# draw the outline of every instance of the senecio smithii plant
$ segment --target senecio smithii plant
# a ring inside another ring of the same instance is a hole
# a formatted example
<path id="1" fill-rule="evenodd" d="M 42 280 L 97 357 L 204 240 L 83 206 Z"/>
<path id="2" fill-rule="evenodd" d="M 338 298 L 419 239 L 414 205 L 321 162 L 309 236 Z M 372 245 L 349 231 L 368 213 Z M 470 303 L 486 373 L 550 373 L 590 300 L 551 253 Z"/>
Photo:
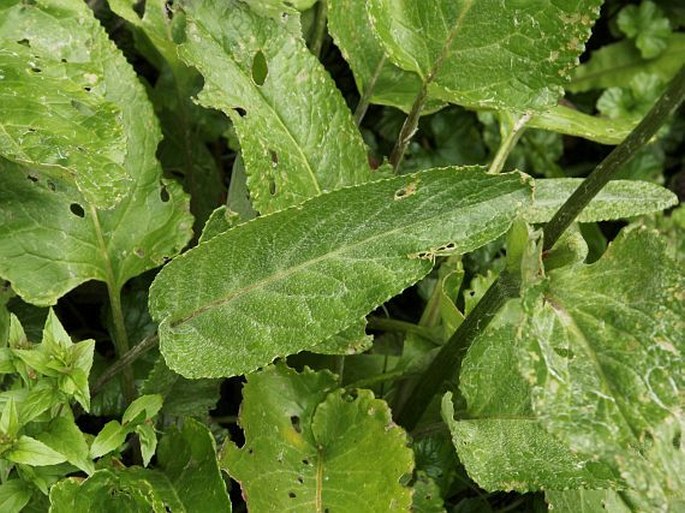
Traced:
<path id="1" fill-rule="evenodd" d="M 677 204 L 685 182 L 685 119 L 678 110 L 685 97 L 685 16 L 674 0 L 485 0 L 0 0 L 0 512 L 94 512 L 255 513 L 677 512 L 685 512 L 685 241 L 685 209 Z"/>

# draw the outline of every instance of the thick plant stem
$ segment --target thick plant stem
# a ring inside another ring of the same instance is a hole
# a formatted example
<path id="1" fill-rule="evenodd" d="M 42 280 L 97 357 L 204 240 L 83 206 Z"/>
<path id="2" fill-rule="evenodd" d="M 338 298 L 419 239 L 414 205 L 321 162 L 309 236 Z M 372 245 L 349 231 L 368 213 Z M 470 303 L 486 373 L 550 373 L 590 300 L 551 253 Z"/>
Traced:
<path id="1" fill-rule="evenodd" d="M 500 276 L 491 286 L 469 315 L 464 320 L 457 330 L 441 349 L 431 363 L 426 371 L 422 374 L 403 407 L 398 413 L 396 421 L 406 429 L 411 430 L 415 427 L 432 398 L 438 392 L 445 381 L 448 377 L 457 375 L 464 355 L 472 342 L 487 326 L 507 300 L 517 296 L 519 289 L 519 284 L 513 277 L 505 271 Z"/>
<path id="2" fill-rule="evenodd" d="M 493 174 L 498 174 L 503 168 L 507 158 L 523 133 L 527 122 L 531 119 L 531 113 L 525 113 L 519 117 L 515 117 L 513 125 L 502 140 L 497 152 L 490 166 L 488 171 Z"/>
<path id="3" fill-rule="evenodd" d="M 652 108 L 637 126 L 594 170 L 580 185 L 544 227 L 544 250 L 550 250 L 563 233 L 591 200 L 635 154 L 638 150 L 652 138 L 667 119 L 679 106 L 685 100 L 685 67 L 683 67 L 671 82 L 666 90 Z"/>
<path id="4" fill-rule="evenodd" d="M 463 322 L 419 379 L 403 408 L 397 412 L 397 422 L 408 430 L 412 430 L 417 424 L 431 400 L 450 376 L 458 376 L 462 359 L 473 341 L 487 326 L 507 300 L 519 296 L 519 286 L 516 279 L 505 271 L 491 286 L 481 300 Z M 610 155 L 601 162 L 579 188 L 563 205 L 544 229 L 544 249 L 550 249 L 580 212 L 622 166 L 626 164 L 644 144 L 650 140 L 672 112 L 685 100 L 685 67 L 683 67 L 644 119 Z"/>
<path id="5" fill-rule="evenodd" d="M 114 290 L 112 286 L 108 285 L 108 292 L 110 301 L 114 331 L 113 339 L 117 356 L 119 360 L 129 351 L 129 344 L 128 337 L 125 326 L 120 294 L 120 290 Z M 127 405 L 135 399 L 135 390 L 133 372 L 130 365 L 124 365 L 122 371 L 122 388 Z"/>
<path id="6" fill-rule="evenodd" d="M 318 59 L 320 56 L 326 32 L 327 10 L 327 5 L 326 0 L 319 0 L 316 9 L 314 25 L 314 34 L 310 46 L 310 50 Z"/>

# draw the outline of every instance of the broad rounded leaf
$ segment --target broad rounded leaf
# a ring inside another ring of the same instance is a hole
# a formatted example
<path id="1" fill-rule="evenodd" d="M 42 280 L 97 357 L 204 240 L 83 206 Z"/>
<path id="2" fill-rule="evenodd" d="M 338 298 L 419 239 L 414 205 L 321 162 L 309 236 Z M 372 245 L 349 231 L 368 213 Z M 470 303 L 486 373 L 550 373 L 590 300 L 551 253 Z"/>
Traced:
<path id="1" fill-rule="evenodd" d="M 477 168 L 445 168 L 378 181 L 317 196 L 305 204 L 250 221 L 204 242 L 167 265 L 158 275 L 150 290 L 150 313 L 159 323 L 161 350 L 170 368 L 188 377 L 215 377 L 241 374 L 267 364 L 275 358 L 309 348 L 344 329 L 428 273 L 435 255 L 472 250 L 505 233 L 520 208 L 529 201 L 529 179 L 522 174 L 487 175 Z"/>
<path id="2" fill-rule="evenodd" d="M 164 259 L 176 255 L 190 238 L 192 221 L 188 211 L 188 201 L 178 185 L 161 180 L 161 169 L 155 157 L 160 132 L 145 91 L 131 68 L 84 3 L 49 0 L 39 4 L 14 1 L 4 10 L 0 33 L 48 52 L 60 66 L 62 58 L 73 65 L 85 62 L 95 84 L 91 92 L 100 95 L 120 111 L 118 121 L 126 140 L 125 155 L 122 164 L 130 176 L 130 183 L 113 208 L 101 209 L 73 185 L 65 181 L 55 181 L 41 168 L 0 159 L 3 186 L 0 191 L 0 273 L 26 301 L 42 305 L 54 304 L 57 299 L 76 286 L 91 279 L 103 281 L 116 290 L 128 279 L 163 263 Z M 59 76 L 59 67 L 51 69 L 46 61 L 43 74 Z M 69 122 L 64 120 L 64 130 L 69 130 Z M 21 94 L 21 90 L 11 88 L 14 93 Z"/>
<path id="3" fill-rule="evenodd" d="M 413 455 L 407 444 L 407 436 L 401 428 L 393 424 L 388 406 L 369 391 L 359 390 L 351 394 L 337 388 L 335 377 L 327 372 L 314 373 L 310 369 L 298 374 L 284 366 L 273 366 L 250 376 L 243 390 L 244 401 L 239 422 L 245 433 L 245 445 L 239 449 L 230 442 L 224 449 L 220 462 L 241 485 L 249 510 L 253 513 L 280 511 L 352 512 L 357 511 L 410 512 L 411 490 L 400 483 L 402 479 L 410 475 L 413 468 Z"/>
<path id="4" fill-rule="evenodd" d="M 18 2 L 4 2 L 0 12 L 0 156 L 29 168 L 40 170 L 58 186 L 64 183 L 75 185 L 87 201 L 99 207 L 112 207 L 121 200 L 132 180 L 129 172 L 124 165 L 128 136 L 121 126 L 122 112 L 107 94 L 108 82 L 102 75 L 103 68 L 102 57 L 112 53 L 111 44 L 95 19 L 87 13 L 86 6 L 77 4 L 68 6 L 64 3 L 48 2 L 40 8 Z M 33 20 L 29 27 L 24 21 L 29 17 Z M 50 42 L 60 44 L 56 49 Z"/>
<path id="5" fill-rule="evenodd" d="M 187 2 L 183 4 L 187 14 L 186 42 L 179 48 L 185 63 L 196 67 L 204 77 L 205 85 L 198 98 L 203 106 L 220 109 L 230 116 L 240 141 L 247 180 L 255 208 L 264 214 L 297 203 L 321 192 L 369 180 L 371 175 L 363 142 L 341 95 L 323 67 L 308 50 L 302 39 L 298 14 L 285 14 L 276 18 L 259 16 L 241 2 L 211 0 L 202 2 Z"/>
<path id="6" fill-rule="evenodd" d="M 370 0 L 367 4 L 371 20 L 381 41 L 394 62 L 403 69 L 418 73 L 429 86 L 428 92 L 433 97 L 467 106 L 515 111 L 542 110 L 555 104 L 563 92 L 563 86 L 568 80 L 590 34 L 590 29 L 599 13 L 600 0 L 563 1 L 535 0 L 434 0 L 423 2 L 412 0 Z"/>

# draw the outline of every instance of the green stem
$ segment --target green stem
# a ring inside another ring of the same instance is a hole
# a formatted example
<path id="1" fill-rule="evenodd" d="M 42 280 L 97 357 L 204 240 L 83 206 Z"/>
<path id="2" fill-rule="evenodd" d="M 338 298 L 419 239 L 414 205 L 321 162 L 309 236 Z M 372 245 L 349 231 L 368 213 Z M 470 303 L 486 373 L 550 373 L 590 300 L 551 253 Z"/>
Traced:
<path id="1" fill-rule="evenodd" d="M 408 430 L 412 430 L 417 424 L 431 400 L 450 376 L 458 376 L 462 359 L 473 341 L 487 326 L 507 300 L 518 296 L 519 288 L 518 281 L 505 270 L 491 286 L 481 300 L 439 352 L 431 364 L 418 381 L 403 408 L 397 411 L 397 422 Z M 588 203 L 620 168 L 626 164 L 645 143 L 649 141 L 668 117 L 685 99 L 685 67 L 683 67 L 647 115 L 620 145 L 616 147 L 608 157 L 601 162 L 579 188 L 562 206 L 544 230 L 544 249 L 550 249 L 565 230 Z"/>
<path id="2" fill-rule="evenodd" d="M 523 133 L 527 123 L 531 118 L 531 113 L 525 113 L 519 117 L 515 115 L 511 128 L 507 131 L 506 135 L 502 140 L 495 156 L 488 171 L 493 174 L 498 174 L 502 169 L 508 157 Z"/>
<path id="3" fill-rule="evenodd" d="M 327 10 L 327 5 L 326 0 L 319 0 L 316 8 L 313 32 L 313 38 L 310 44 L 310 50 L 318 59 L 320 56 L 326 32 Z"/>
<path id="4" fill-rule="evenodd" d="M 434 395 L 438 392 L 445 381 L 451 376 L 458 375 L 463 357 L 477 335 L 483 332 L 487 326 L 507 300 L 517 296 L 519 289 L 518 280 L 504 270 L 500 276 L 491 286 L 482 298 L 448 341 L 440 350 L 427 369 L 418 380 L 403 407 L 397 412 L 397 422 L 410 432 L 417 424 Z"/>
<path id="5" fill-rule="evenodd" d="M 126 331 L 121 300 L 120 291 L 108 284 L 108 291 L 112 315 L 114 330 L 114 334 L 113 339 L 118 360 L 120 361 L 129 350 L 129 345 L 128 336 Z M 135 389 L 133 371 L 129 364 L 125 364 L 122 369 L 122 386 L 124 397 L 127 403 L 131 403 L 135 398 Z"/>
<path id="6" fill-rule="evenodd" d="M 155 334 L 145 338 L 122 356 L 104 372 L 100 375 L 97 381 L 91 388 L 91 394 L 95 395 L 101 391 L 105 384 L 125 369 L 130 369 L 130 365 L 149 350 L 156 346 L 159 342 L 158 335 Z"/>
<path id="7" fill-rule="evenodd" d="M 354 119 L 357 126 L 360 126 L 363 119 L 370 104 L 370 101 L 376 84 L 386 60 L 386 56 L 384 54 L 369 81 L 366 85 L 355 110 L 354 115 Z"/>
<path id="8" fill-rule="evenodd" d="M 544 250 L 550 250 L 556 242 L 584 208 L 599 191 L 611 180 L 618 170 L 622 168 L 631 160 L 638 150 L 652 138 L 667 119 L 679 106 L 685 100 L 685 65 L 674 78 L 656 103 L 638 125 L 630 133 L 594 170 L 580 185 L 544 227 Z"/>
<path id="9" fill-rule="evenodd" d="M 427 91 L 428 79 L 422 85 L 421 89 L 417 95 L 409 113 L 403 124 L 394 147 L 389 158 L 389 162 L 396 173 L 412 138 L 417 130 L 421 112 L 427 100 Z"/>
<path id="10" fill-rule="evenodd" d="M 438 344 L 442 341 L 432 333 L 428 328 L 415 324 L 390 318 L 376 317 L 370 317 L 367 321 L 369 328 L 374 330 L 407 333 L 412 333 Z"/>

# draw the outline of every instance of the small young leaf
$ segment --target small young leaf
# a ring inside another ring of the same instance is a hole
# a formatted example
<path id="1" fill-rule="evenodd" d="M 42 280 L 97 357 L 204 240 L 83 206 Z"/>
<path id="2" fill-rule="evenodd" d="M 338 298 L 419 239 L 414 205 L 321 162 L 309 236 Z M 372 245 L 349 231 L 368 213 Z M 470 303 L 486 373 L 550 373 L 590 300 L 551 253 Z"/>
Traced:
<path id="1" fill-rule="evenodd" d="M 123 415 L 122 420 L 122 425 L 125 426 L 130 423 L 135 423 L 139 418 L 145 420 L 153 418 L 159 411 L 162 408 L 163 400 L 162 396 L 157 394 L 153 394 L 149 395 L 144 395 L 138 398 L 129 405 Z"/>
<path id="2" fill-rule="evenodd" d="M 643 58 L 650 59 L 657 57 L 666 47 L 668 39 L 671 33 L 671 28 L 669 20 L 655 3 L 649 0 L 644 0 L 639 6 L 631 5 L 625 7 L 618 13 L 617 22 L 619 29 L 631 39 L 633 39 Z"/>
<path id="3" fill-rule="evenodd" d="M 143 461 L 143 466 L 147 466 L 155 453 L 157 445 L 157 436 L 153 425 L 144 422 L 136 426 L 134 430 L 138 435 L 140 443 L 141 454 Z"/>
<path id="4" fill-rule="evenodd" d="M 352 187 L 315 197 L 304 205 L 261 217 L 214 237 L 167 265 L 156 278 L 150 292 L 150 312 L 159 323 L 161 349 L 169 367 L 190 378 L 238 375 L 268 363 L 277 357 L 308 349 L 352 324 L 377 306 L 427 274 L 435 254 L 446 252 L 462 253 L 477 248 L 505 232 L 522 204 L 529 203 L 529 179 L 519 174 L 488 175 L 476 168 L 443 168 Z"/>
<path id="5" fill-rule="evenodd" d="M 3 406 L 2 412 L 0 415 L 0 432 L 2 435 L 11 439 L 16 436 L 21 426 L 19 422 L 19 418 L 14 398 L 9 396 Z"/>
<path id="6" fill-rule="evenodd" d="M 91 458 L 97 458 L 117 449 L 123 444 L 129 431 L 116 420 L 112 420 L 106 424 L 98 434 L 92 443 L 90 450 L 90 454 Z"/>
<path id="7" fill-rule="evenodd" d="M 427 5 L 411 0 L 370 0 L 367 4 L 369 15 L 379 37 L 391 59 L 403 69 L 417 73 L 428 86 L 430 96 L 466 106 L 514 111 L 543 110 L 554 105 L 563 93 L 563 88 L 590 34 L 590 29 L 599 12 L 600 0 L 549 2 L 541 0 L 503 3 L 495 0 L 438 0 Z"/>
<path id="8" fill-rule="evenodd" d="M 187 418 L 180 429 L 171 428 L 160 441 L 157 454 L 159 468 L 173 485 L 185 507 L 186 513 L 202 513 L 212 511 L 230 513 L 231 505 L 216 457 L 216 448 L 214 438 L 209 430 L 200 422 Z"/>
<path id="9" fill-rule="evenodd" d="M 42 432 L 37 435 L 37 439 L 58 453 L 63 455 L 69 463 L 74 465 L 89 475 L 93 474 L 95 469 L 89 455 L 89 448 L 83 434 L 75 423 L 73 417 L 70 415 L 53 419 Z"/>
<path id="10" fill-rule="evenodd" d="M 51 448 L 42 442 L 28 436 L 21 435 L 14 443 L 9 451 L 3 455 L 4 458 L 15 463 L 33 466 L 39 466 L 54 465 L 66 461 L 66 457 Z"/>
<path id="11" fill-rule="evenodd" d="M 324 69 L 306 47 L 302 37 L 297 13 L 272 18 L 257 15 L 241 2 L 210 0 L 202 2 L 187 2 L 183 4 L 188 17 L 185 42 L 180 48 L 182 59 L 202 72 L 206 85 L 197 97 L 203 106 L 220 109 L 230 116 L 240 140 L 247 180 L 255 208 L 262 213 L 268 213 L 300 202 L 321 192 L 369 180 L 371 176 L 363 141 L 339 92 Z M 256 61 L 265 66 L 256 82 L 253 71 Z"/>
<path id="12" fill-rule="evenodd" d="M 220 462 L 234 478 L 239 481 L 251 512 L 258 513 L 277 510 L 356 511 L 386 511 L 409 512 L 411 503 L 411 490 L 401 484 L 401 480 L 412 472 L 413 459 L 405 433 L 392 422 L 388 406 L 365 389 L 349 394 L 335 388 L 335 379 L 331 374 L 308 371 L 298 374 L 284 366 L 272 366 L 249 377 L 243 390 L 244 400 L 240 423 L 245 431 L 246 443 L 240 450 L 233 443 L 225 446 Z"/>

